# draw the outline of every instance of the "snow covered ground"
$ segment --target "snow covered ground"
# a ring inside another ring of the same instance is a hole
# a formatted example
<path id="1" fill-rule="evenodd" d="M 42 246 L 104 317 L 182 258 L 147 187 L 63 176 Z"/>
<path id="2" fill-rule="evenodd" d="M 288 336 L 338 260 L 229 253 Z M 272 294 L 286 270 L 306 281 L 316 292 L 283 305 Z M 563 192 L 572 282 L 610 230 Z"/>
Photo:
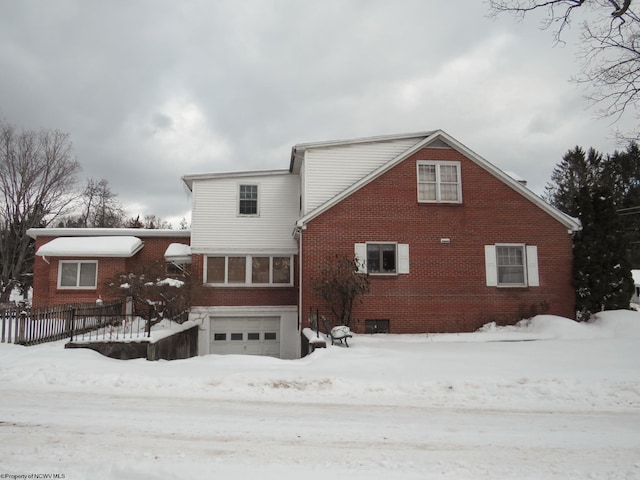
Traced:
<path id="1" fill-rule="evenodd" d="M 125 479 L 203 478 L 418 479 L 640 479 L 640 313 L 628 311 L 603 312 L 591 324 L 580 324 L 558 317 L 540 316 L 513 327 L 488 326 L 471 334 L 353 336 L 351 348 L 329 347 L 297 361 L 262 357 L 213 355 L 177 361 L 112 360 L 89 350 L 65 350 L 60 342 L 31 347 L 0 344 L 0 475 L 9 478 Z"/>

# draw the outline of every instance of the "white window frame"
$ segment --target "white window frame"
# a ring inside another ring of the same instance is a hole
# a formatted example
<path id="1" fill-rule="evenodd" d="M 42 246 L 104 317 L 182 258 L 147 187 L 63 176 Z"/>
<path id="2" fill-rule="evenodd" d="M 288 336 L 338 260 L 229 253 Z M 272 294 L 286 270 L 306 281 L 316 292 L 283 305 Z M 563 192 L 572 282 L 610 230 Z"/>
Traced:
<path id="1" fill-rule="evenodd" d="M 236 210 L 237 216 L 242 217 L 258 217 L 260 214 L 260 193 L 261 189 L 259 183 L 237 183 L 237 195 L 236 204 L 237 208 Z M 242 187 L 256 187 L 256 213 L 250 213 L 252 214 L 245 213 L 241 213 L 240 209 L 241 197 L 241 191 Z"/>
<path id="2" fill-rule="evenodd" d="M 461 163 L 458 161 L 434 161 L 418 160 L 416 163 L 416 179 L 417 183 L 416 190 L 417 199 L 419 203 L 438 203 L 457 204 L 462 203 L 461 168 Z M 441 200 L 441 188 L 442 184 L 441 177 L 441 166 L 456 166 L 456 172 L 457 200 Z M 423 165 L 435 166 L 436 179 L 435 181 L 436 199 L 434 200 L 420 198 L 420 185 L 428 182 L 420 181 L 420 166 L 425 166 Z"/>
<path id="3" fill-rule="evenodd" d="M 393 242 L 367 242 L 366 245 L 367 248 L 366 253 L 366 260 L 367 270 L 369 274 L 374 275 L 398 275 L 398 252 L 397 243 Z M 383 270 L 383 246 L 393 246 L 394 266 L 394 270 L 387 271 Z M 378 258 L 379 266 L 379 270 L 375 272 L 369 270 L 369 247 L 375 245 L 379 247 Z"/>
<path id="4" fill-rule="evenodd" d="M 212 286 L 239 287 L 288 287 L 293 286 L 294 274 L 294 259 L 293 255 L 279 254 L 257 254 L 253 255 L 215 254 L 205 255 L 203 276 L 204 284 Z M 269 283 L 252 283 L 252 268 L 253 264 L 252 259 L 255 257 L 269 257 Z M 223 257 L 225 270 L 224 275 L 224 282 L 208 282 L 207 275 L 209 257 Z M 245 257 L 245 282 L 229 282 L 229 257 Z M 274 283 L 273 279 L 274 275 L 274 258 L 289 258 L 289 283 Z"/>
<path id="5" fill-rule="evenodd" d="M 358 264 L 358 272 L 378 276 L 395 276 L 410 273 L 409 266 L 409 245 L 397 242 L 383 241 L 370 241 L 372 242 L 360 243 L 355 243 L 354 248 L 355 257 Z M 368 272 L 367 255 L 367 246 L 372 244 L 379 245 L 395 245 L 395 260 L 396 272 Z"/>
<path id="6" fill-rule="evenodd" d="M 60 260 L 58 265 L 58 269 L 57 288 L 63 290 L 97 290 L 98 268 L 98 260 Z M 83 264 L 95 264 L 95 273 L 94 284 L 91 286 L 79 286 L 80 280 L 81 265 Z M 77 265 L 76 278 L 76 284 L 73 286 L 64 286 L 61 284 L 62 280 L 62 268 L 63 264 L 73 264 Z"/>
<path id="7" fill-rule="evenodd" d="M 501 288 L 519 288 L 536 287 L 540 285 L 539 278 L 538 261 L 537 246 L 518 243 L 500 243 L 492 245 L 485 245 L 485 254 L 486 282 L 487 286 L 493 286 Z M 523 283 L 499 283 L 497 252 L 498 247 L 521 247 L 523 256 Z"/>

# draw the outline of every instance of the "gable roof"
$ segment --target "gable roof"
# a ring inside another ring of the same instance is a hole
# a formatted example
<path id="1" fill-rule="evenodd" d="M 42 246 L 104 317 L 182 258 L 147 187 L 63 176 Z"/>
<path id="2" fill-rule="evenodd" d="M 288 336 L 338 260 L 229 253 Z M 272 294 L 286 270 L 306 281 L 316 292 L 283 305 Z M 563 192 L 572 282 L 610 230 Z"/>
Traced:
<path id="1" fill-rule="evenodd" d="M 234 172 L 212 173 L 188 174 L 181 177 L 182 181 L 191 192 L 193 189 L 193 182 L 201 180 L 210 180 L 226 178 L 249 178 L 262 177 L 274 175 L 285 175 L 290 174 L 288 170 L 281 169 L 277 170 L 268 170 L 246 171 Z"/>
<path id="2" fill-rule="evenodd" d="M 425 139 L 434 133 L 433 131 L 427 131 L 423 132 L 419 132 L 400 134 L 376 136 L 365 137 L 345 140 L 338 140 L 315 142 L 297 144 L 292 147 L 291 157 L 289 171 L 293 173 L 298 173 L 304 154 L 307 150 L 316 149 L 338 147 L 342 146 L 384 142 L 409 139 L 415 139 L 417 144 L 417 142 Z"/>
<path id="3" fill-rule="evenodd" d="M 299 219 L 295 225 L 299 228 L 337 204 L 350 195 L 382 175 L 395 166 L 416 152 L 423 148 L 443 142 L 459 152 L 485 170 L 522 195 L 566 227 L 570 233 L 580 230 L 581 226 L 580 221 L 567 215 L 549 204 L 521 183 L 498 168 L 443 131 L 437 129 L 436 131 L 388 136 L 329 142 L 323 142 L 295 145 L 292 150 L 290 172 L 299 171 L 299 165 L 306 150 L 313 148 L 325 148 L 344 145 L 409 138 L 424 137 L 411 147 L 350 186 L 323 204 Z"/>

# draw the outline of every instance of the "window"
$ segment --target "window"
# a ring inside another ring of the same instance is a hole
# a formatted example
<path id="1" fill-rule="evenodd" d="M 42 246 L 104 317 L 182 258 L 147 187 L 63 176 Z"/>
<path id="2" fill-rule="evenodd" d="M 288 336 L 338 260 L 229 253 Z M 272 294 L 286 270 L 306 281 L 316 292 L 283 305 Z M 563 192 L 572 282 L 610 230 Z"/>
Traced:
<path id="1" fill-rule="evenodd" d="M 418 161 L 417 166 L 418 192 L 418 201 L 428 203 L 461 203 L 460 162 L 438 162 Z"/>
<path id="2" fill-rule="evenodd" d="M 170 275 L 180 275 L 184 273 L 184 266 L 173 262 L 167 262 L 166 265 L 166 273 Z"/>
<path id="3" fill-rule="evenodd" d="M 524 246 L 496 246 L 496 258 L 498 281 L 498 285 L 525 285 Z"/>
<path id="4" fill-rule="evenodd" d="M 205 283 L 214 284 L 261 285 L 292 285 L 292 256 L 248 256 L 206 256 Z"/>
<path id="5" fill-rule="evenodd" d="M 246 279 L 246 257 L 228 257 L 228 277 L 227 279 L 228 283 L 245 283 Z"/>
<path id="6" fill-rule="evenodd" d="M 389 333 L 389 326 L 390 320 L 386 319 L 377 319 L 373 320 L 365 320 L 365 334 L 384 333 Z"/>
<path id="7" fill-rule="evenodd" d="M 537 247 L 532 245 L 516 244 L 498 244 L 494 245 L 485 245 L 485 252 L 486 282 L 487 286 L 510 287 L 528 287 L 539 286 L 538 260 Z"/>
<path id="8" fill-rule="evenodd" d="M 225 257 L 207 257 L 207 262 L 206 283 L 225 283 Z"/>
<path id="9" fill-rule="evenodd" d="M 388 275 L 403 274 L 409 274 L 409 245 L 407 244 L 388 242 L 372 242 L 368 243 L 358 243 L 354 245 L 355 249 L 355 256 L 358 266 L 358 273 L 386 274 Z"/>
<path id="10" fill-rule="evenodd" d="M 396 244 L 379 244 L 369 243 L 367 246 L 367 269 L 368 273 L 383 273 L 387 274 L 396 273 Z"/>
<path id="11" fill-rule="evenodd" d="M 59 261 L 58 288 L 95 289 L 97 285 L 97 261 Z"/>
<path id="12" fill-rule="evenodd" d="M 240 215 L 258 215 L 258 185 L 239 185 L 239 209 L 238 211 Z"/>
<path id="13" fill-rule="evenodd" d="M 252 257 L 252 283 L 269 283 L 270 263 L 270 257 Z"/>
<path id="14" fill-rule="evenodd" d="M 273 283 L 280 284 L 291 284 L 291 257 L 273 257 Z"/>

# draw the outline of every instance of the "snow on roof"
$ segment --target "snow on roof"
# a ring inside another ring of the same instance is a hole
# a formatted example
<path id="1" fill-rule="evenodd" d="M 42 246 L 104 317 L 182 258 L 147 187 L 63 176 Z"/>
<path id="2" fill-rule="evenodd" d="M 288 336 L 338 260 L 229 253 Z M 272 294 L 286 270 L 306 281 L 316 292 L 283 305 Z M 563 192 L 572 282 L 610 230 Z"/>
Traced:
<path id="1" fill-rule="evenodd" d="M 139 238 L 131 236 L 96 236 L 94 237 L 60 237 L 53 240 L 40 247 L 36 253 L 39 256 L 50 256 L 54 257 L 58 256 L 79 257 L 131 257 L 141 250 L 144 244 Z"/>
<path id="2" fill-rule="evenodd" d="M 167 261 L 182 262 L 191 263 L 191 246 L 179 243 L 171 243 L 165 252 L 164 256 Z"/>
<path id="3" fill-rule="evenodd" d="M 161 280 L 156 283 L 157 286 L 170 286 L 180 288 L 184 285 L 184 282 L 180 280 L 171 278 L 166 278 L 162 280 Z"/>
<path id="4" fill-rule="evenodd" d="M 512 171 L 506 171 L 505 169 L 504 173 L 518 182 L 524 185 L 528 184 L 527 183 L 526 179 L 525 179 L 516 173 Z"/>
<path id="5" fill-rule="evenodd" d="M 27 231 L 28 236 L 35 239 L 39 237 L 82 237 L 119 236 L 152 237 L 179 237 L 186 238 L 190 237 L 190 230 L 156 229 L 118 228 L 32 228 Z"/>

